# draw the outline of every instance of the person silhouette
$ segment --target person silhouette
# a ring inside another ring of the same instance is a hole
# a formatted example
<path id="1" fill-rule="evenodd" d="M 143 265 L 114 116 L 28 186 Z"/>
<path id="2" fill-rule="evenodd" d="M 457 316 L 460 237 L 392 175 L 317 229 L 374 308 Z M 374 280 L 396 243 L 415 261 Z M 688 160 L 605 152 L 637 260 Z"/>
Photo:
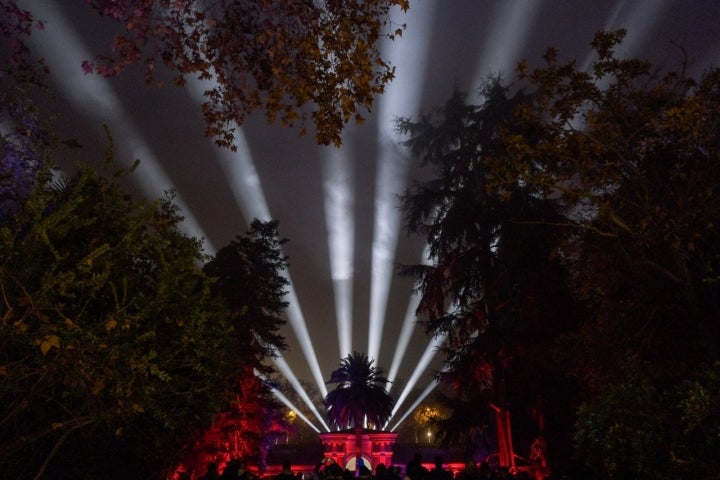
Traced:
<path id="1" fill-rule="evenodd" d="M 422 464 L 422 457 L 420 453 L 416 453 L 411 460 L 407 463 L 405 472 L 405 476 L 411 480 L 427 480 L 428 476 L 428 471 Z"/>
<path id="2" fill-rule="evenodd" d="M 216 462 L 209 462 L 206 467 L 206 473 L 198 479 L 200 480 L 219 480 L 220 476 Z"/>
<path id="3" fill-rule="evenodd" d="M 292 471 L 291 466 L 291 462 L 288 460 L 284 460 L 282 463 L 282 471 L 278 474 L 274 476 L 274 480 L 296 480 L 296 478 Z"/>
<path id="4" fill-rule="evenodd" d="M 233 459 L 228 463 L 219 479 L 225 480 L 229 479 L 236 480 L 254 480 L 255 476 L 247 470 L 247 466 L 245 461 L 240 459 Z"/>
<path id="5" fill-rule="evenodd" d="M 434 458 L 434 468 L 429 471 L 427 479 L 432 480 L 452 480 L 453 476 L 452 472 L 443 468 L 444 461 L 442 456 L 439 455 Z"/>

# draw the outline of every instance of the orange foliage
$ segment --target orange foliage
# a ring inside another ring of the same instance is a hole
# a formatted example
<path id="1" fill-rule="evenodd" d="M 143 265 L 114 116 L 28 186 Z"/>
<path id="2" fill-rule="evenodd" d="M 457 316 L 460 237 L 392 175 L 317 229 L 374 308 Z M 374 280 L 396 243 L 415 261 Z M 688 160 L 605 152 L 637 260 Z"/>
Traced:
<path id="1" fill-rule="evenodd" d="M 173 83 L 180 86 L 185 84 L 189 76 L 208 81 L 202 110 L 206 123 L 206 135 L 215 139 L 218 145 L 235 150 L 233 124 L 241 124 L 252 111 L 263 110 L 268 121 L 288 126 L 300 125 L 303 132 L 309 119 L 314 123 L 318 143 L 340 145 L 340 132 L 350 119 L 363 122 L 362 110 L 369 110 L 376 95 L 381 94 L 394 75 L 394 68 L 380 57 L 378 43 L 381 38 L 393 39 L 402 34 L 405 25 L 393 25 L 389 16 L 394 6 L 406 11 L 409 7 L 409 0 L 378 0 L 317 2 L 298 0 L 275 2 L 258 0 L 203 2 L 176 0 L 85 0 L 100 13 L 121 23 L 125 30 L 112 41 L 113 57 L 98 57 L 94 65 L 85 64 L 103 76 L 116 76 L 131 64 L 144 63 L 147 82 L 157 83 L 157 64 L 162 63 L 174 74 Z"/>

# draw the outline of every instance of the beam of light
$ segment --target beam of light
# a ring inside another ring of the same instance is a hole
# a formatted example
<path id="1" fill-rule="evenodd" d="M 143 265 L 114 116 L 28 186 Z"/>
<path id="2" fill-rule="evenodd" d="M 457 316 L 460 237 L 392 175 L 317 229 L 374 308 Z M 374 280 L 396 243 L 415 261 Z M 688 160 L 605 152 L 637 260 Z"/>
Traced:
<path id="1" fill-rule="evenodd" d="M 351 180 L 351 162 L 345 152 L 333 147 L 324 148 L 322 159 L 325 214 L 328 233 L 331 273 L 333 283 L 338 336 L 339 358 L 344 358 L 352 352 L 352 307 L 354 240 L 354 223 L 353 219 L 354 193 Z"/>
<path id="2" fill-rule="evenodd" d="M 273 361 L 281 374 L 288 380 L 294 389 L 323 426 L 328 433 L 330 430 L 323 418 L 296 377 L 282 355 L 276 349 Z"/>
<path id="3" fill-rule="evenodd" d="M 397 146 L 397 139 L 393 138 L 394 121 L 397 116 L 411 116 L 417 113 L 422 85 L 418 79 L 423 79 L 430 37 L 430 24 L 437 6 L 436 2 L 422 2 L 413 7 L 413 20 L 409 22 L 403 37 L 393 42 L 385 41 L 382 46 L 383 56 L 396 66 L 397 77 L 390 85 L 379 101 L 378 161 L 375 202 L 374 235 L 372 246 L 370 305 L 368 336 L 368 357 L 376 360 L 379 356 L 381 342 L 398 238 L 400 219 L 400 213 L 397 203 L 397 195 L 405 191 L 408 161 Z"/>
<path id="4" fill-rule="evenodd" d="M 86 75 L 82 73 L 80 65 L 83 60 L 89 59 L 94 56 L 80 41 L 75 30 L 69 27 L 70 23 L 58 9 L 54 2 L 32 2 L 24 8 L 30 9 L 34 17 L 47 21 L 47 28 L 31 36 L 30 43 L 38 50 L 53 73 L 52 80 L 58 83 L 64 94 L 76 108 L 86 113 L 98 124 L 110 123 L 114 137 L 119 138 L 122 148 L 130 153 L 129 157 L 140 159 L 141 163 L 138 171 L 143 173 L 132 178 L 136 181 L 147 198 L 156 198 L 158 194 L 174 186 L 150 147 L 133 123 L 108 81 L 95 75 Z M 210 250 L 214 249 L 180 193 L 176 192 L 175 201 L 185 217 L 180 226 L 190 236 L 204 239 Z"/>
<path id="5" fill-rule="evenodd" d="M 270 221 L 272 218 L 252 156 L 243 131 L 239 125 L 234 124 L 237 152 L 219 148 L 216 154 L 219 158 L 221 167 L 229 179 L 229 185 L 235 197 L 238 206 L 247 220 L 255 218 L 261 221 Z M 281 273 L 288 282 L 286 298 L 288 305 L 285 312 L 303 353 L 307 361 L 314 379 L 323 397 L 327 395 L 327 390 L 324 379 L 295 290 L 289 271 L 285 270 Z M 204 101 L 203 92 L 212 87 L 214 79 L 205 81 L 193 80 L 188 83 L 190 93 L 199 104 Z"/>
<path id="6" fill-rule="evenodd" d="M 396 377 L 405 354 L 414 328 L 417 324 L 416 313 L 418 307 L 422 296 L 420 292 L 413 292 L 410 298 L 403 323 L 393 355 L 391 366 L 388 372 L 388 385 L 387 390 L 389 394 Z M 430 259 L 429 246 L 425 245 L 420 262 L 426 265 L 430 263 Z"/>
<path id="7" fill-rule="evenodd" d="M 439 383 L 436 377 L 431 382 L 414 402 L 395 424 L 390 430 L 392 432 L 409 416 L 432 391 L 436 388 Z M 445 363 L 440 373 L 446 373 L 450 367 L 449 363 Z M 390 419 L 387 420 L 386 426 L 390 423 Z"/>
<path id="8" fill-rule="evenodd" d="M 246 220 L 258 219 L 265 222 L 271 220 L 271 214 L 265 198 L 260 179 L 255 166 L 244 132 L 241 127 L 233 124 L 237 152 L 224 148 L 214 148 L 221 167 L 227 178 L 237 204 Z M 187 84 L 188 90 L 195 101 L 201 103 L 205 100 L 202 93 L 213 85 L 209 80 L 204 82 L 192 77 Z"/>
<path id="9" fill-rule="evenodd" d="M 633 2 L 627 2 L 623 0 L 619 0 L 606 19 L 603 27 L 603 31 L 611 31 L 626 27 L 627 33 L 618 50 L 617 58 L 630 57 L 637 51 L 653 26 L 661 16 L 661 10 L 667 6 L 667 0 L 654 0 L 643 2 L 641 8 Z M 581 69 L 587 72 L 597 58 L 597 54 L 594 50 L 590 50 L 583 61 Z M 585 123 L 584 116 L 579 113 L 569 122 L 573 129 L 580 130 L 585 129 Z M 612 80 L 608 75 L 594 80 L 594 84 L 601 90 L 607 89 Z M 589 209 L 585 207 L 577 211 L 579 214 L 586 215 Z"/>
<path id="10" fill-rule="evenodd" d="M 389 431 L 394 432 L 395 430 L 420 404 L 437 386 L 439 382 L 435 378 L 424 390 L 418 397 L 414 402 Z"/>
<path id="11" fill-rule="evenodd" d="M 404 401 L 410 392 L 416 385 L 420 375 L 427 367 L 447 337 L 447 333 L 443 333 L 432 337 L 419 362 L 396 402 L 390 416 L 386 422 L 386 427 L 397 412 Z M 426 263 L 433 263 L 432 259 L 429 254 L 429 247 L 426 246 L 423 259 Z M 445 372 L 449 367 L 449 363 L 446 361 L 441 372 Z M 450 306 L 447 311 L 450 312 L 455 306 Z M 474 338 L 477 334 L 473 334 L 470 338 Z"/>
<path id="12" fill-rule="evenodd" d="M 63 16 L 51 3 L 37 5 L 34 15 L 47 21 L 49 27 L 42 34 L 31 37 L 50 67 L 56 72 L 54 79 L 59 80 L 65 94 L 79 109 L 90 100 L 93 104 L 86 110 L 100 122 L 107 121 L 94 112 L 103 112 L 110 117 L 112 125 L 119 126 L 119 134 L 135 158 L 142 159 L 143 175 L 138 176 L 141 187 L 147 196 L 152 196 L 153 192 L 170 188 L 172 183 L 150 148 L 134 126 L 106 80 L 93 75 L 82 76 L 79 65 L 83 59 L 92 58 L 92 54 L 83 47 Z M 237 133 L 239 155 L 233 156 L 228 150 L 218 149 L 223 168 L 234 182 L 233 192 L 240 201 L 239 205 L 249 218 L 256 218 L 266 221 L 271 219 L 243 132 L 238 128 Z M 325 397 L 327 391 L 289 273 L 283 272 L 289 282 L 288 293 L 290 306 L 287 311 L 290 322 L 320 390 Z M 214 253 L 215 247 L 207 238 L 179 193 L 175 199 L 185 216 L 182 227 L 192 236 L 205 239 L 207 250 Z M 188 90 L 201 97 L 199 84 Z M 68 69 L 67 65 L 77 65 L 77 69 Z M 57 45 L 62 45 L 63 49 L 56 49 Z"/>
<path id="13" fill-rule="evenodd" d="M 217 154 L 220 160 L 220 164 L 230 181 L 229 185 L 246 220 L 256 218 L 261 221 L 271 221 L 272 217 L 262 187 L 244 132 L 240 125 L 233 124 L 237 152 L 226 149 L 217 149 Z M 327 394 L 327 389 L 297 296 L 289 271 L 286 269 L 281 273 L 288 283 L 286 298 L 288 305 L 285 312 L 318 388 L 324 398 Z M 217 80 L 214 74 L 211 79 L 201 81 L 194 77 L 188 84 L 190 93 L 199 104 L 205 101 L 204 92 L 217 86 Z M 298 382 L 293 373 L 288 369 L 290 376 L 287 380 Z"/>
<path id="14" fill-rule="evenodd" d="M 653 0 L 642 2 L 629 2 L 625 0 L 619 0 L 606 20 L 604 26 L 604 31 L 611 31 L 626 27 L 627 33 L 618 50 L 622 52 L 621 57 L 631 57 L 641 48 L 643 43 L 650 33 L 655 25 L 662 15 L 662 11 L 669 6 L 668 0 Z M 590 51 L 583 64 L 583 69 L 587 70 L 596 57 L 595 51 Z M 610 79 L 603 79 L 601 87 L 607 85 Z"/>
<path id="15" fill-rule="evenodd" d="M 319 429 L 288 399 L 285 395 L 276 388 L 272 386 L 272 382 L 264 375 L 256 369 L 254 369 L 254 374 L 263 381 L 264 384 L 270 388 L 273 394 L 284 404 L 291 410 L 295 412 L 305 423 L 318 433 L 321 433 Z"/>
<path id="16" fill-rule="evenodd" d="M 471 88 L 475 88 L 483 83 L 488 75 L 511 73 L 526 41 L 530 31 L 530 25 L 542 3 L 540 0 L 535 1 L 517 0 L 506 0 L 496 3 L 491 29 L 488 33 L 488 39 L 483 52 L 479 59 Z"/>
<path id="17" fill-rule="evenodd" d="M 445 340 L 447 334 L 442 334 L 434 336 L 428 344 L 420 360 L 414 370 L 397 400 L 392 410 L 390 417 L 387 422 L 391 420 L 400 408 L 411 391 L 417 383 L 420 377 L 426 370 L 429 364 L 437 353 L 438 349 Z"/>
<path id="18" fill-rule="evenodd" d="M 414 328 L 416 324 L 416 311 L 419 305 L 421 298 L 421 294 L 417 293 L 413 293 L 410 298 L 405 317 L 393 355 L 391 366 L 388 371 L 388 375 L 387 392 L 389 393 L 396 378 L 401 364 L 404 357 Z"/>
<path id="19" fill-rule="evenodd" d="M 642 47 L 642 43 L 646 40 L 659 19 L 662 17 L 662 11 L 668 7 L 670 2 L 667 0 L 651 0 L 640 3 L 621 0 L 617 5 L 613 14 L 608 20 L 605 25 L 605 30 L 612 30 L 620 28 L 627 28 L 627 34 L 622 43 L 623 50 L 627 51 L 629 56 L 632 52 L 636 52 Z"/>
<path id="20" fill-rule="evenodd" d="M 398 237 L 400 221 L 398 209 L 396 203 L 396 195 L 404 190 L 407 171 L 407 163 L 400 153 L 396 151 L 386 144 L 379 157 L 380 166 L 376 186 L 374 236 L 372 246 L 370 307 L 368 338 L 368 357 L 372 359 L 378 359 L 384 325 L 387 303 L 393 272 L 393 266 Z"/>
<path id="21" fill-rule="evenodd" d="M 390 430 L 391 432 L 395 430 L 417 407 L 427 396 L 430 392 L 436 388 L 439 383 L 436 377 L 431 382 L 421 394 L 402 416 Z M 439 373 L 445 373 L 449 371 L 451 362 L 447 360 Z M 475 329 L 469 338 L 470 340 L 474 339 L 479 335 L 479 331 Z M 399 407 L 398 407 L 392 411 L 393 413 L 387 421 L 385 427 L 387 427 L 392 419 L 392 417 Z M 454 357 L 455 359 L 457 356 L 457 352 Z"/>
<path id="22" fill-rule="evenodd" d="M 311 340 L 300 306 L 296 293 L 289 276 L 289 272 L 284 271 L 289 284 L 287 297 L 288 305 L 286 312 L 290 320 L 291 325 L 295 333 L 307 361 L 316 384 L 323 397 L 326 397 L 328 392 Z"/>

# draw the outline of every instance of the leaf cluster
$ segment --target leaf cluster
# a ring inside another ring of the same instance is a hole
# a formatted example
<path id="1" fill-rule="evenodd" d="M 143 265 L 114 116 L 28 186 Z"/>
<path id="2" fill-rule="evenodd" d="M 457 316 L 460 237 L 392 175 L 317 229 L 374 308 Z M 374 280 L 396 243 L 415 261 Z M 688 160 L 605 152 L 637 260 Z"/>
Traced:
<path id="1" fill-rule="evenodd" d="M 355 352 L 342 359 L 337 369 L 333 371 L 327 383 L 336 387 L 327 394 L 325 401 L 328 421 L 340 428 L 362 428 L 365 418 L 371 424 L 381 428 L 390 417 L 394 402 L 386 389 L 387 380 L 382 369 L 374 365 L 374 361 L 370 359 L 363 353 Z"/>
<path id="2" fill-rule="evenodd" d="M 190 77 L 209 82 L 204 94 L 207 100 L 202 106 L 207 136 L 215 139 L 218 145 L 235 150 L 235 124 L 241 124 L 250 113 L 262 109 L 268 122 L 278 121 L 285 126 L 300 125 L 303 134 L 309 120 L 315 125 L 318 143 L 340 145 L 340 133 L 345 124 L 352 120 L 363 122 L 363 112 L 369 110 L 376 95 L 381 94 L 394 75 L 394 68 L 380 57 L 379 42 L 384 37 L 392 39 L 402 34 L 404 26 L 391 28 L 390 13 L 395 6 L 405 11 L 410 7 L 407 0 L 336 1 L 318 2 L 300 0 L 273 2 L 259 0 L 179 2 L 168 0 L 86 0 L 100 14 L 121 23 L 124 31 L 112 41 L 113 56 L 99 56 L 94 63 L 86 62 L 84 69 L 108 76 L 116 76 L 132 64 L 144 63 L 148 83 L 160 78 L 157 66 L 164 65 L 172 74 L 174 84 L 184 85 Z"/>

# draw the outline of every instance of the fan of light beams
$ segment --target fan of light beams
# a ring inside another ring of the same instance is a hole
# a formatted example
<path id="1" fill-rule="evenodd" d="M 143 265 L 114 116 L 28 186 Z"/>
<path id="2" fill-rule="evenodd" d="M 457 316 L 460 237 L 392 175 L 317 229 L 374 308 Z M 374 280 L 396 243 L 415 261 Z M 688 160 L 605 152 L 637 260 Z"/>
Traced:
<path id="1" fill-rule="evenodd" d="M 441 8 L 448 8 L 444 2 L 414 2 L 407 16 L 398 11 L 392 14 L 408 26 L 403 38 L 382 45 L 384 55 L 397 69 L 397 77 L 376 103 L 379 129 L 375 147 L 377 152 L 373 210 L 373 232 L 369 315 L 367 319 L 353 318 L 355 238 L 355 161 L 349 149 L 330 147 L 320 150 L 323 182 L 324 210 L 337 330 L 337 359 L 342 358 L 353 351 L 353 322 L 367 323 L 367 355 L 376 360 L 384 347 L 393 353 L 387 376 L 391 382 L 397 378 L 415 325 L 416 296 L 409 295 L 407 310 L 395 345 L 381 345 L 401 222 L 396 196 L 405 190 L 410 160 L 400 146 L 400 140 L 393 130 L 393 120 L 399 116 L 411 117 L 417 114 L 426 77 L 426 57 L 435 33 L 434 22 Z M 33 38 L 33 48 L 46 59 L 65 96 L 71 103 L 88 112 L 97 112 L 96 123 L 110 122 L 120 135 L 115 143 L 131 157 L 142 159 L 143 171 L 140 187 L 152 198 L 158 192 L 172 186 L 172 182 L 141 132 L 132 122 L 118 95 L 106 79 L 82 75 L 78 65 L 82 59 L 91 58 L 93 53 L 80 41 L 78 33 L 55 2 L 37 2 L 30 7 L 37 16 L 46 20 L 52 28 Z M 510 71 L 528 41 L 529 26 L 542 6 L 540 1 L 506 0 L 486 9 L 492 28 L 483 33 L 483 45 L 467 45 L 468 51 L 463 53 L 475 64 L 471 85 L 479 85 L 489 73 Z M 246 220 L 256 218 L 265 221 L 273 218 L 242 129 L 237 126 L 237 153 L 215 148 L 216 161 L 222 166 L 228 186 Z M 397 398 L 393 416 L 400 414 L 391 429 L 396 428 L 425 398 L 437 385 L 427 369 L 444 338 L 437 337 L 429 340 L 421 357 Z M 320 394 L 327 395 L 325 380 L 331 372 L 322 370 L 313 343 L 313 333 L 308 327 L 290 273 L 285 271 L 289 283 L 287 317 Z M 667 2 L 657 1 L 638 4 L 619 2 L 606 21 L 605 28 L 628 27 L 631 34 L 625 47 L 632 48 L 647 33 Z M 275 366 L 294 388 L 315 418 L 300 417 L 316 431 L 330 431 L 325 421 L 283 356 L 278 351 Z M 175 199 L 186 216 L 183 226 L 187 233 L 199 238 L 207 238 L 179 191 Z M 190 91 L 199 103 L 208 84 L 190 83 Z M 401 408 L 414 388 L 425 388 L 407 409 Z M 301 411 L 277 390 L 276 395 L 289 408 Z M 211 254 L 217 247 L 206 240 L 206 248 Z M 417 262 L 428 262 L 427 253 L 423 252 Z"/>

